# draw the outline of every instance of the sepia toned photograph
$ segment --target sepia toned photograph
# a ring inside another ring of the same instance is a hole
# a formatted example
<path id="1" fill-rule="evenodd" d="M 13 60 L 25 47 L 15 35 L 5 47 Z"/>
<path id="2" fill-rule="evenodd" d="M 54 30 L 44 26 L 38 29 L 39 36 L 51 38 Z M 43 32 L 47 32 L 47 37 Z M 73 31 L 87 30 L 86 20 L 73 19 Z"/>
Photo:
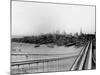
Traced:
<path id="1" fill-rule="evenodd" d="M 56 72 L 65 72 L 74 71 L 91 70 L 95 70 L 96 68 L 96 6 L 94 5 L 89 5 L 73 4 L 61 3 L 43 2 L 31 1 L 25 0 L 27 1 L 21 0 L 11 0 L 11 54 L 10 52 L 11 60 L 11 66 L 10 64 L 11 70 L 11 75 L 28 74 Z"/>

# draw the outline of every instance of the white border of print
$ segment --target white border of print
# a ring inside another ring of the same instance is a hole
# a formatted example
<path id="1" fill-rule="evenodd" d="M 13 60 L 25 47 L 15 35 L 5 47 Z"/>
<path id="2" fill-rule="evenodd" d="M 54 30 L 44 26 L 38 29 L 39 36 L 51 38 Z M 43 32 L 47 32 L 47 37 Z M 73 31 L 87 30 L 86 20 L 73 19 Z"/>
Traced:
<path id="1" fill-rule="evenodd" d="M 0 10 L 1 8 L 0 13 L 0 27 L 1 25 L 0 30 L 0 75 L 9 75 L 10 73 L 10 45 L 11 47 L 10 42 L 10 0 L 0 0 Z M 100 3 L 99 5 L 100 1 L 98 0 L 29 0 L 32 1 L 36 1 L 49 2 L 64 3 L 79 4 L 94 5 L 96 5 L 97 11 L 96 24 L 97 22 L 96 27 L 96 32 L 97 36 L 96 34 L 97 39 L 96 44 L 97 47 L 96 48 L 97 51 L 96 52 L 97 55 L 95 56 L 97 57 L 96 64 L 96 70 L 91 70 L 79 71 L 75 71 L 61 72 L 45 73 L 40 73 L 38 74 L 45 75 L 64 75 L 68 74 L 73 75 L 77 74 L 78 75 L 85 75 L 83 74 L 90 75 L 95 75 L 93 74 L 97 75 L 99 74 L 100 60 L 98 60 L 100 56 L 99 44 L 100 38 L 99 40 L 100 36 L 99 34 L 100 30 L 100 20 L 99 22 L 100 18 L 100 10 L 97 9 L 100 9 Z M 30 75 L 32 75 L 31 73 Z"/>

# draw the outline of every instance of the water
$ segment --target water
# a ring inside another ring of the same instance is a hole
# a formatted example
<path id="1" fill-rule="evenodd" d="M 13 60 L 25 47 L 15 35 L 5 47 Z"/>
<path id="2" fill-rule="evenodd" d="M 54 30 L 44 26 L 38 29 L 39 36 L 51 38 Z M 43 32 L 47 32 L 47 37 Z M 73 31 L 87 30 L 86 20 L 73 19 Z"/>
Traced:
<path id="1" fill-rule="evenodd" d="M 66 71 L 70 70 L 71 67 L 77 57 L 80 52 L 82 48 L 83 47 L 77 48 L 75 46 L 67 47 L 62 47 L 64 46 L 59 47 L 55 46 L 54 48 L 50 48 L 45 45 L 43 45 L 37 48 L 34 48 L 34 44 L 17 43 L 15 43 L 14 41 L 12 44 L 12 50 L 11 55 L 12 53 L 11 58 L 11 62 L 16 62 L 25 61 L 36 60 L 51 59 L 57 58 L 60 59 L 60 60 L 45 62 L 36 63 L 32 64 L 17 66 L 12 66 L 12 72 L 15 73 L 29 73 L 42 72 L 46 72 L 61 71 Z M 61 59 L 61 58 L 67 58 L 62 60 Z M 26 54 L 24 55 L 19 55 L 20 54 Z M 14 55 L 15 54 L 16 54 L 18 55 Z"/>

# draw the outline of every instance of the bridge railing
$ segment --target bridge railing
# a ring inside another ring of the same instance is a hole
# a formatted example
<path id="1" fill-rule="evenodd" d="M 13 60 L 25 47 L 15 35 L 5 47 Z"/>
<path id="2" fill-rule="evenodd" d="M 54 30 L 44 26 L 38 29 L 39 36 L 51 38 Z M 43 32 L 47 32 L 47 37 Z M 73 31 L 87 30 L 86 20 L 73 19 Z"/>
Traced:
<path id="1" fill-rule="evenodd" d="M 66 71 L 68 69 L 69 65 L 68 64 L 64 65 L 61 64 L 64 62 L 65 59 L 65 61 L 69 59 L 74 59 L 78 56 L 77 55 L 75 56 L 65 57 L 61 58 L 61 57 L 51 59 L 47 59 L 35 60 L 29 61 L 15 62 L 11 63 L 11 70 L 12 72 L 10 73 L 16 73 L 14 74 L 18 73 L 16 74 L 21 73 L 30 73 L 43 72 L 48 72 L 51 71 L 49 72 L 54 71 L 62 71 L 60 70 L 64 71 L 64 69 L 61 68 L 66 67 L 65 69 Z"/>

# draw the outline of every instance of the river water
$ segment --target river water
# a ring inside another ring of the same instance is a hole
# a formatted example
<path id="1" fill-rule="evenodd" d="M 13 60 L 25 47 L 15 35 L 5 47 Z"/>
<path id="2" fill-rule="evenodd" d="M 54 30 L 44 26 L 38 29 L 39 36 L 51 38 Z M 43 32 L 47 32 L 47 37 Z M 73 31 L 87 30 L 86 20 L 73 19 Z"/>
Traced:
<path id="1" fill-rule="evenodd" d="M 11 69 L 13 73 L 31 73 L 42 72 L 46 72 L 61 71 L 66 71 L 70 70 L 71 67 L 76 59 L 80 52 L 83 47 L 76 48 L 75 46 L 66 47 L 62 46 L 58 47 L 59 46 L 54 46 L 54 48 L 50 48 L 45 45 L 41 45 L 41 46 L 36 48 L 33 46 L 35 46 L 34 44 L 18 43 L 13 42 L 12 44 L 11 57 L 11 62 L 18 62 L 23 61 L 38 60 L 46 59 L 61 58 L 66 58 L 66 59 L 54 61 L 39 63 L 27 65 L 21 65 L 18 69 L 18 66 L 12 66 L 12 69 Z"/>

